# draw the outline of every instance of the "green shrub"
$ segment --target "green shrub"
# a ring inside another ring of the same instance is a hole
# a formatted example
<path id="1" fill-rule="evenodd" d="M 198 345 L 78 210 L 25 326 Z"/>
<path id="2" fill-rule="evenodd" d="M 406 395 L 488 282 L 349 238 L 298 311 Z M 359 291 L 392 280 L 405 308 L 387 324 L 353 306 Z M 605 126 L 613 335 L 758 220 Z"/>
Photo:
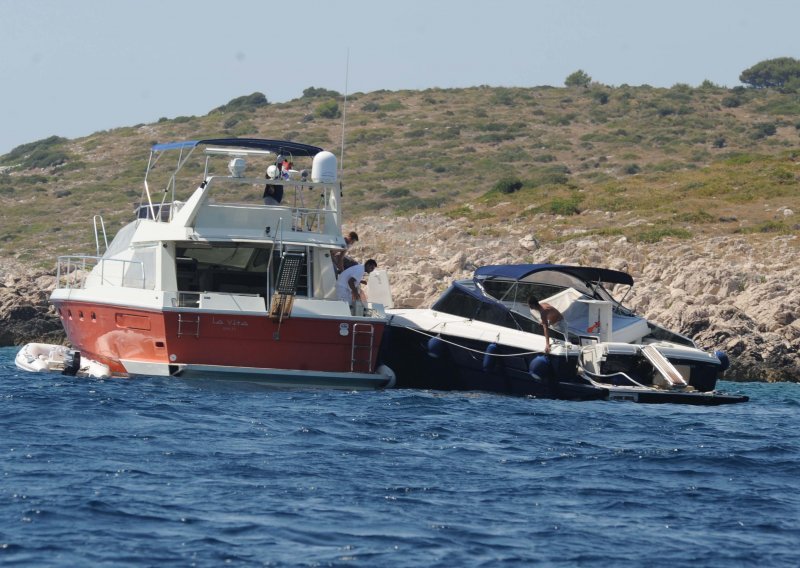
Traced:
<path id="1" fill-rule="evenodd" d="M 743 83 L 755 88 L 766 88 L 781 87 L 788 81 L 800 77 L 800 61 L 790 57 L 780 57 L 762 61 L 743 71 L 740 75 L 739 80 Z"/>
<path id="2" fill-rule="evenodd" d="M 757 224 L 752 227 L 744 227 L 738 229 L 734 232 L 742 234 L 763 233 L 779 233 L 786 234 L 792 232 L 792 230 L 785 222 L 781 221 L 768 220 Z"/>
<path id="3" fill-rule="evenodd" d="M 546 205 L 545 209 L 550 213 L 554 215 L 560 215 L 567 216 L 576 215 L 581 212 L 580 206 L 581 202 L 581 198 L 577 196 L 573 196 L 566 198 L 562 198 L 558 197 L 554 198 Z"/>
<path id="4" fill-rule="evenodd" d="M 241 113 L 237 113 L 225 119 L 223 123 L 223 128 L 227 130 L 232 128 L 242 121 L 247 118 Z"/>
<path id="5" fill-rule="evenodd" d="M 497 181 L 492 188 L 492 192 L 503 194 L 511 194 L 520 190 L 523 186 L 523 182 L 516 178 L 510 177 L 504 177 Z"/>
<path id="6" fill-rule="evenodd" d="M 440 207 L 446 200 L 444 197 L 434 197 L 424 198 L 413 196 L 411 196 L 400 200 L 395 204 L 397 212 L 401 213 Z"/>
<path id="7" fill-rule="evenodd" d="M 598 104 L 603 105 L 607 104 L 609 100 L 609 95 L 606 91 L 598 90 L 593 90 L 591 94 L 592 97 Z"/>
<path id="8" fill-rule="evenodd" d="M 525 185 L 529 187 L 536 187 L 544 185 L 565 185 L 569 180 L 568 176 L 571 171 L 566 166 L 560 165 L 555 165 L 538 169 L 531 170 L 531 176 Z"/>
<path id="9" fill-rule="evenodd" d="M 773 115 L 796 115 L 800 114 L 800 97 L 796 96 L 783 96 L 770 99 L 756 110 L 760 112 Z"/>
<path id="10" fill-rule="evenodd" d="M 311 98 L 335 98 L 333 99 L 341 98 L 341 94 L 336 91 L 323 88 L 317 88 L 312 86 L 303 90 L 302 98 L 306 99 Z"/>
<path id="11" fill-rule="evenodd" d="M 763 139 L 776 134 L 777 130 L 775 123 L 759 123 L 754 126 L 751 136 L 754 139 Z"/>
<path id="12" fill-rule="evenodd" d="M 331 119 L 339 118 L 341 115 L 338 104 L 336 100 L 331 99 L 320 104 L 316 107 L 314 113 L 316 117 Z"/>
<path id="13" fill-rule="evenodd" d="M 402 187 L 397 188 L 393 188 L 386 192 L 386 196 L 393 199 L 405 197 L 409 196 L 411 193 L 409 189 Z"/>
<path id="14" fill-rule="evenodd" d="M 714 216 L 703 210 L 692 212 L 684 212 L 675 215 L 675 220 L 681 222 L 696 224 L 709 223 L 714 221 Z"/>
<path id="15" fill-rule="evenodd" d="M 391 137 L 393 133 L 392 129 L 386 128 L 377 128 L 375 129 L 358 129 L 351 132 L 348 138 L 351 143 L 358 143 L 362 142 L 367 143 L 373 143 Z"/>
<path id="16" fill-rule="evenodd" d="M 398 110 L 401 110 L 405 108 L 400 101 L 395 100 L 384 104 L 380 105 L 380 110 L 384 112 L 390 112 Z"/>
<path id="17" fill-rule="evenodd" d="M 68 154 L 62 149 L 57 147 L 68 141 L 67 139 L 57 136 L 52 136 L 45 139 L 21 145 L 16 147 L 10 152 L 4 156 L 0 162 L 7 164 L 20 164 L 24 169 L 39 168 L 45 168 L 64 164 L 69 158 Z"/>
<path id="18" fill-rule="evenodd" d="M 580 69 L 570 74 L 564 81 L 565 86 L 570 87 L 588 87 L 592 80 L 590 76 L 582 70 Z"/>
<path id="19" fill-rule="evenodd" d="M 513 94 L 511 90 L 506 88 L 499 87 L 494 90 L 492 97 L 492 103 L 497 105 L 512 106 L 515 104 L 515 99 Z"/>
<path id="20" fill-rule="evenodd" d="M 491 133 L 479 135 L 475 139 L 477 142 L 493 144 L 499 143 L 505 141 L 512 140 L 516 138 L 516 134 L 509 132 L 489 132 Z"/>
<path id="21" fill-rule="evenodd" d="M 211 111 L 213 113 L 235 111 L 253 111 L 257 108 L 268 105 L 269 103 L 265 95 L 260 92 L 254 92 L 252 94 L 235 98 L 231 100 L 226 104 L 216 108 Z"/>
<path id="22" fill-rule="evenodd" d="M 459 138 L 461 131 L 460 127 L 454 126 L 449 126 L 437 131 L 432 134 L 432 137 L 439 140 L 451 140 Z"/>

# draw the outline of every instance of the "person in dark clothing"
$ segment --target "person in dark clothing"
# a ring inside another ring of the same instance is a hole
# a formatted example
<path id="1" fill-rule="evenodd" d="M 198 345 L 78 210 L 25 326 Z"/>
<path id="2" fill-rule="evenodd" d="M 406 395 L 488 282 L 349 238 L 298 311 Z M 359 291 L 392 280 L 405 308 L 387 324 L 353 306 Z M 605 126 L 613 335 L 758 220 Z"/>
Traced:
<path id="1" fill-rule="evenodd" d="M 283 185 L 279 184 L 272 184 L 267 182 L 264 189 L 263 197 L 265 205 L 278 205 L 282 201 L 284 190 Z M 272 165 L 267 168 L 266 176 L 268 180 L 275 180 L 281 175 L 278 166 Z"/>

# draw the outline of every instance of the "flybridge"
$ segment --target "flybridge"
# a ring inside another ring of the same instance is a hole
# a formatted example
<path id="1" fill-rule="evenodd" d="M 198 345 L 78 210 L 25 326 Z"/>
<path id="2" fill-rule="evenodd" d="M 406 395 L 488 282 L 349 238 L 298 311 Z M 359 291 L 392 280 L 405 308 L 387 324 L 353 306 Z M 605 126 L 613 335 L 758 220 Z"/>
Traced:
<path id="1" fill-rule="evenodd" d="M 199 205 L 198 196 L 182 202 L 177 190 L 181 186 L 195 193 L 202 189 L 201 202 L 208 204 L 209 186 L 223 184 L 253 187 L 255 191 L 263 190 L 264 205 L 243 204 L 250 208 L 277 207 L 293 211 L 295 222 L 291 225 L 318 233 L 323 218 L 331 233 L 338 233 L 341 186 L 339 182 L 335 155 L 319 147 L 285 140 L 246 138 L 215 138 L 154 144 L 151 148 L 139 209 L 138 217 L 162 221 L 171 221 L 180 209 L 189 204 Z M 175 165 L 165 169 L 162 162 L 176 158 Z M 222 196 L 230 195 L 230 191 L 214 194 L 217 199 Z M 259 173 L 248 177 L 245 173 L 248 169 Z M 310 162 L 305 166 L 295 166 L 296 161 Z M 321 198 L 317 204 L 310 203 L 319 194 Z M 227 170 L 221 168 L 220 164 L 227 164 Z M 319 190 L 310 195 L 307 190 Z M 195 151 L 202 146 L 202 154 Z M 267 199 L 268 195 L 279 199 Z"/>

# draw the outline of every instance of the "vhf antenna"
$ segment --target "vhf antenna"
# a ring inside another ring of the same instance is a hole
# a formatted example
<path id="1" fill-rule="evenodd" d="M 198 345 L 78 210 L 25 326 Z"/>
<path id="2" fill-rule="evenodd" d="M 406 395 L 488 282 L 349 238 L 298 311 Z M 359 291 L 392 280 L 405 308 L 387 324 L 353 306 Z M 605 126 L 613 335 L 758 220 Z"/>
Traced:
<path id="1" fill-rule="evenodd" d="M 344 156 L 345 144 L 346 109 L 348 89 L 349 69 L 349 46 L 347 52 L 344 96 L 342 116 L 342 135 L 341 144 L 340 167 L 340 173 L 339 178 L 342 179 L 343 175 Z"/>

